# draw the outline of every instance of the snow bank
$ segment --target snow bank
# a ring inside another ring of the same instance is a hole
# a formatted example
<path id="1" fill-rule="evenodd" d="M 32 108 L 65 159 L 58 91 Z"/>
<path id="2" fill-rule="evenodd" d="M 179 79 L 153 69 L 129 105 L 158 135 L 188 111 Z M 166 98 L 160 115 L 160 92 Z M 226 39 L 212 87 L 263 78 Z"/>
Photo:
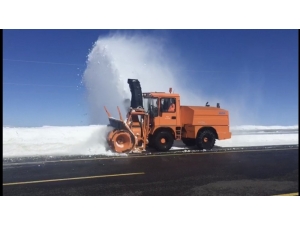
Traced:
<path id="1" fill-rule="evenodd" d="M 216 145 L 223 147 L 230 147 L 251 146 L 257 146 L 278 145 L 283 145 L 298 144 L 298 133 L 294 133 L 290 134 L 271 134 L 259 135 L 255 134 L 251 135 L 248 134 L 244 135 L 232 135 L 232 138 L 227 140 L 216 140 Z"/>
<path id="2" fill-rule="evenodd" d="M 108 131 L 106 126 L 101 125 L 97 126 L 85 126 L 63 127 L 58 127 L 48 126 L 32 128 L 23 128 L 3 127 L 3 157 L 26 156 L 36 156 L 73 155 L 114 155 L 114 153 L 106 150 L 105 145 L 106 143 L 105 138 Z M 264 145 L 275 145 L 298 144 L 298 131 L 297 133 L 273 134 L 267 134 L 261 135 L 257 134 L 233 135 L 230 140 L 216 141 L 216 145 L 223 147 L 253 146 Z M 236 127 L 241 130 L 256 129 L 258 133 L 261 129 L 265 130 L 271 127 L 253 126 Z M 292 127 L 277 127 L 277 129 L 285 130 L 290 130 Z"/>
<path id="3" fill-rule="evenodd" d="M 243 125 L 241 126 L 234 126 L 230 128 L 232 131 L 245 130 L 263 130 L 298 130 L 298 125 L 290 126 L 264 126 L 248 125 Z"/>
<path id="4" fill-rule="evenodd" d="M 59 127 L 43 126 L 45 127 L 29 128 L 3 128 L 3 157 L 23 156 L 46 155 L 92 155 L 101 154 L 112 155 L 113 153 L 106 151 L 105 144 L 105 137 L 108 131 L 106 126 L 93 126 Z"/>

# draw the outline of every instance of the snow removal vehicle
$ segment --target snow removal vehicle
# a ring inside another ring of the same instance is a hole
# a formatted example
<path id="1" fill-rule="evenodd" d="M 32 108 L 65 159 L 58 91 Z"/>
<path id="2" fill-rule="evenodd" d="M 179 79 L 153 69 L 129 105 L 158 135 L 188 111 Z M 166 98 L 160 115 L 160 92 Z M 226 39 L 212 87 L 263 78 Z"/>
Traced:
<path id="1" fill-rule="evenodd" d="M 198 149 L 203 150 L 203 149 L 210 150 L 214 147 L 216 138 L 217 140 L 231 139 L 231 133 L 229 127 L 229 112 L 221 108 L 219 102 L 215 107 L 211 107 L 207 102 L 205 106 L 184 106 L 180 105 L 180 95 L 176 93 L 172 93 L 172 88 L 170 88 L 168 93 L 162 92 L 156 92 L 142 93 L 140 82 L 136 79 L 128 79 L 128 83 L 131 91 L 131 100 L 125 121 L 122 116 L 119 107 L 117 107 L 120 119 L 113 118 L 105 106 L 104 108 L 108 116 L 109 122 L 108 126 L 111 130 L 107 136 L 107 143 L 110 149 L 116 152 L 121 153 L 131 152 L 132 153 L 139 153 L 146 151 L 146 147 L 150 147 L 160 151 L 169 151 L 173 145 L 174 140 L 181 140 L 187 146 L 197 146 Z"/>

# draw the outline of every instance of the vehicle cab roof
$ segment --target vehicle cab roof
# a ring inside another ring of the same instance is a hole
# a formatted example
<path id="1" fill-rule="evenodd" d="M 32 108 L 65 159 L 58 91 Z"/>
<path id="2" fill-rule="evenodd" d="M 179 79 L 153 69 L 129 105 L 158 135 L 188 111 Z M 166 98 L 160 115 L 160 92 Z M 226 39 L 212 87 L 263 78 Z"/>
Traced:
<path id="1" fill-rule="evenodd" d="M 173 98 L 180 97 L 180 95 L 176 93 L 172 93 L 160 92 L 149 92 L 147 93 L 143 93 L 143 97 L 146 98 L 153 98 L 151 97 L 156 98 L 162 97 L 165 98 L 163 97 L 168 98 Z"/>

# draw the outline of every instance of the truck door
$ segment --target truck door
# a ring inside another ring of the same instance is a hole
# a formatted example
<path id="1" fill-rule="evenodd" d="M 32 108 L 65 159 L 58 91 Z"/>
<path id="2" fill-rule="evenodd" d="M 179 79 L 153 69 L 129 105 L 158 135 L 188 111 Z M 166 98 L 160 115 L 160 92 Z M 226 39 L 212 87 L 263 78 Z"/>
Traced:
<path id="1" fill-rule="evenodd" d="M 176 126 L 177 122 L 177 113 L 176 102 L 176 98 L 161 98 L 160 101 L 160 113 L 159 111 L 160 125 L 163 126 Z"/>

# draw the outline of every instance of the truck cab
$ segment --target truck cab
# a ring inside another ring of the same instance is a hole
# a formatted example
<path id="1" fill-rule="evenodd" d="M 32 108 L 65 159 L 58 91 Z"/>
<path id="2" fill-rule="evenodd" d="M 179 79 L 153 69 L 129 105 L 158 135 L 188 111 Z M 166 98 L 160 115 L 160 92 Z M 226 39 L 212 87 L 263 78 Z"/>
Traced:
<path id="1" fill-rule="evenodd" d="M 152 124 L 150 125 L 157 126 L 165 127 L 176 126 L 180 126 L 180 96 L 177 94 L 158 92 L 152 92 L 150 93 L 143 93 L 143 97 L 144 107 L 145 111 L 149 113 Z"/>

